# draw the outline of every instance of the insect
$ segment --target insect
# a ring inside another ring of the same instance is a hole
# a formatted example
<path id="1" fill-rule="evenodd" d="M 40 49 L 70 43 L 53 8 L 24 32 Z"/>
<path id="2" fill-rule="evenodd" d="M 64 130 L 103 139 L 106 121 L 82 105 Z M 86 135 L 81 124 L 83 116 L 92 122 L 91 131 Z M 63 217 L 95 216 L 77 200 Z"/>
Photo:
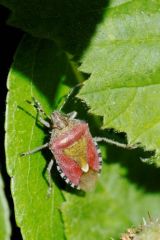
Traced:
<path id="1" fill-rule="evenodd" d="M 87 191 L 93 188 L 96 182 L 98 176 L 101 171 L 102 163 L 102 159 L 100 150 L 96 142 L 103 141 L 116 145 L 124 148 L 129 147 L 125 144 L 119 143 L 106 138 L 97 137 L 93 138 L 90 132 L 88 124 L 84 121 L 77 119 L 76 120 L 77 112 L 71 112 L 65 115 L 61 110 L 66 102 L 66 100 L 60 110 L 52 112 L 51 116 L 47 116 L 40 104 L 34 97 L 31 104 L 36 108 L 39 122 L 44 126 L 49 129 L 50 135 L 50 140 L 49 142 L 30 151 L 21 154 L 21 156 L 32 154 L 45 148 L 49 148 L 52 153 L 54 158 L 50 160 L 47 168 L 48 176 L 48 182 L 49 186 L 48 195 L 51 191 L 52 182 L 51 177 L 51 172 L 54 162 L 56 163 L 57 169 L 60 175 L 65 181 L 69 185 L 74 188 L 81 189 Z M 71 94 L 70 93 L 67 98 L 68 99 Z"/>

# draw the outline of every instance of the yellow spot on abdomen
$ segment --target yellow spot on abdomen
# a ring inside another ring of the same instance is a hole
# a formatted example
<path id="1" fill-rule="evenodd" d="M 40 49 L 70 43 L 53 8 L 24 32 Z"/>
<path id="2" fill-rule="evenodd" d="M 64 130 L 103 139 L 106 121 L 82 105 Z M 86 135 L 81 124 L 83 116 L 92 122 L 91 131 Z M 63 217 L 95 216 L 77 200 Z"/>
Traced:
<path id="1" fill-rule="evenodd" d="M 84 137 L 82 138 L 74 143 L 74 144 L 69 147 L 65 149 L 64 150 L 64 154 L 66 155 L 73 160 L 78 163 L 81 168 L 84 172 L 88 172 L 89 168 L 89 166 L 87 160 L 87 143 L 85 138 Z"/>

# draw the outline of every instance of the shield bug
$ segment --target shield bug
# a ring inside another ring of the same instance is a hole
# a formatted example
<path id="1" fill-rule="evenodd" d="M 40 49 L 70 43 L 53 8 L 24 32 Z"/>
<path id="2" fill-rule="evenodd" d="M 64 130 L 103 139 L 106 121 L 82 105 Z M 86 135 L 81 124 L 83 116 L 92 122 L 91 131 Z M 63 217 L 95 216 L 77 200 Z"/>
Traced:
<path id="1" fill-rule="evenodd" d="M 103 141 L 109 143 L 114 144 L 121 147 L 128 147 L 127 145 L 116 142 L 106 138 L 97 137 L 93 138 L 90 132 L 88 124 L 84 121 L 77 119 L 76 120 L 77 112 L 73 112 L 66 114 L 62 113 L 61 109 L 55 111 L 49 116 L 44 112 L 40 104 L 34 97 L 32 105 L 36 108 L 38 116 L 40 123 L 49 129 L 50 135 L 50 140 L 49 142 L 30 151 L 21 154 L 21 156 L 25 156 L 36 152 L 45 148 L 49 148 L 52 153 L 54 158 L 49 163 L 47 168 L 48 174 L 49 190 L 49 194 L 51 190 L 51 171 L 54 161 L 55 161 L 58 171 L 67 184 L 74 188 L 81 189 L 87 191 L 93 188 L 95 184 L 97 178 L 101 170 L 102 162 L 101 153 L 99 148 L 96 142 Z M 70 95 L 69 93 L 67 100 Z"/>

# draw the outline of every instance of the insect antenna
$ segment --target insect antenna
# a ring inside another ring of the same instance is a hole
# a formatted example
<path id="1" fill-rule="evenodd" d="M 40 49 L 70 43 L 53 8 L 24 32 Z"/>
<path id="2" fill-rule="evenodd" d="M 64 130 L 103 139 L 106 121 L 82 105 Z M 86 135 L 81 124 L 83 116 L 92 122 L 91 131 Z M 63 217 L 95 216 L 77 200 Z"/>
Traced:
<path id="1" fill-rule="evenodd" d="M 36 109 L 37 113 L 36 122 L 38 119 L 41 123 L 43 125 L 48 128 L 50 128 L 50 123 L 43 118 L 46 118 L 50 120 L 51 118 L 46 114 L 41 105 L 34 97 L 32 97 L 32 101 L 26 100 L 28 104 L 29 103 L 30 104 Z"/>
<path id="2" fill-rule="evenodd" d="M 32 96 L 32 101 L 26 100 L 27 102 L 28 103 L 32 105 L 37 111 L 39 113 L 42 115 L 42 114 L 49 119 L 50 119 L 50 118 L 43 109 L 41 105 L 38 101 L 39 100 L 37 100 L 33 97 Z"/>

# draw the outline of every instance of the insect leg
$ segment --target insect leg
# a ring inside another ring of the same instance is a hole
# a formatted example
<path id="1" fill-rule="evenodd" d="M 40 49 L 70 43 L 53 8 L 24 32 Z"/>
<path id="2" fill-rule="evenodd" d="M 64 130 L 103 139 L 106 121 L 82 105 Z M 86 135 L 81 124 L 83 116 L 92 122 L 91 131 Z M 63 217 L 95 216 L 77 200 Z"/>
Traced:
<path id="1" fill-rule="evenodd" d="M 77 88 L 83 85 L 83 83 L 80 83 L 78 84 L 73 87 L 65 98 L 64 102 L 63 102 L 61 107 L 60 105 L 59 111 L 61 111 L 71 96 Z"/>
<path id="2" fill-rule="evenodd" d="M 38 119 L 42 125 L 43 125 L 48 128 L 50 128 L 50 123 L 46 121 L 41 117 L 38 118 Z"/>
<path id="3" fill-rule="evenodd" d="M 47 143 L 45 144 L 40 146 L 35 148 L 35 149 L 29 151 L 24 153 L 21 153 L 20 156 L 25 156 L 33 154 L 43 149 L 48 147 L 49 144 Z"/>
<path id="4" fill-rule="evenodd" d="M 127 149 L 134 149 L 138 147 L 138 145 L 134 144 L 136 145 L 131 145 L 120 143 L 116 141 L 103 137 L 96 137 L 93 139 L 97 142 L 99 142 L 103 141 L 110 144 L 115 145 L 115 146 Z"/>
<path id="5" fill-rule="evenodd" d="M 36 109 L 37 113 L 37 118 L 41 124 L 48 128 L 50 128 L 50 123 L 47 121 L 43 119 L 43 115 L 44 116 L 49 119 L 51 118 L 44 112 L 44 111 L 40 103 L 33 97 L 32 98 L 32 102 L 28 101 L 27 102 L 29 103 Z"/>
<path id="6" fill-rule="evenodd" d="M 77 112 L 75 111 L 73 111 L 67 114 L 67 116 L 70 117 L 68 118 L 72 120 L 75 119 L 76 115 L 77 117 Z"/>
<path id="7" fill-rule="evenodd" d="M 50 194 L 51 196 L 52 186 L 51 172 L 54 162 L 54 161 L 55 160 L 51 159 L 47 167 L 48 178 L 48 182 L 49 186 L 47 194 L 49 198 Z"/>

